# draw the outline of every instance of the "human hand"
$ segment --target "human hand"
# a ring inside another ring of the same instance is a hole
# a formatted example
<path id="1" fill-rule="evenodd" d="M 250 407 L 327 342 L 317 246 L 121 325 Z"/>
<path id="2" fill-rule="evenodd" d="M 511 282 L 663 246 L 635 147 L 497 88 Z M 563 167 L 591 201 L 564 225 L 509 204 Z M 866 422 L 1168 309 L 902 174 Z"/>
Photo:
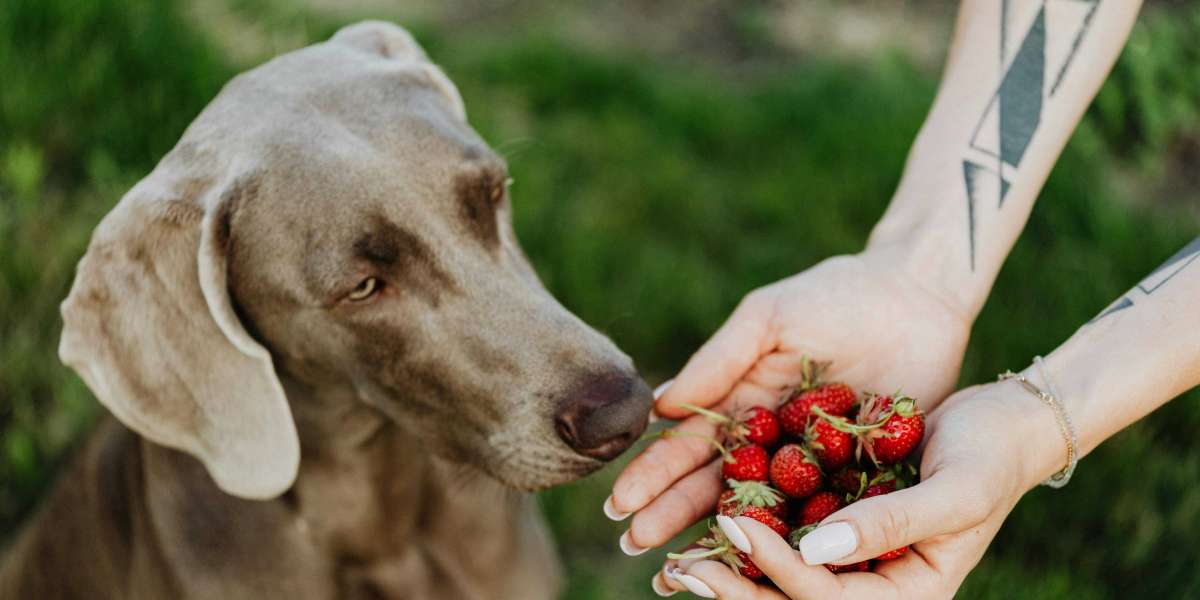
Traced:
<path id="1" fill-rule="evenodd" d="M 656 412 L 667 418 L 685 419 L 673 429 L 674 434 L 654 442 L 627 466 L 616 482 L 604 512 L 618 520 L 637 512 L 620 545 L 631 556 L 661 545 L 699 519 L 711 513 L 721 489 L 719 463 L 710 444 L 696 436 L 715 436 L 715 425 L 681 407 L 686 403 L 728 412 L 752 405 L 775 405 L 785 389 L 797 385 L 805 356 L 833 362 L 828 376 L 859 389 L 890 391 L 901 388 L 929 410 L 954 388 L 969 332 L 971 317 L 950 299 L 954 295 L 925 287 L 889 253 L 868 253 L 832 258 L 800 274 L 749 293 L 718 332 L 692 358 L 656 403 Z"/>
<path id="2" fill-rule="evenodd" d="M 708 561 L 669 563 L 655 583 L 656 590 L 688 590 L 703 597 L 727 599 L 822 599 L 951 598 L 979 559 L 1020 497 L 1061 465 L 1065 449 L 1052 412 L 1011 381 L 974 387 L 955 394 L 927 416 L 927 436 L 921 459 L 921 484 L 857 502 L 827 517 L 818 529 L 801 540 L 799 552 L 762 523 L 742 517 L 720 523 L 724 533 L 778 586 L 777 590 L 738 576 L 721 562 Z M 879 562 L 873 572 L 833 574 L 821 564 L 852 564 L 907 545 L 913 547 L 899 559 Z"/>

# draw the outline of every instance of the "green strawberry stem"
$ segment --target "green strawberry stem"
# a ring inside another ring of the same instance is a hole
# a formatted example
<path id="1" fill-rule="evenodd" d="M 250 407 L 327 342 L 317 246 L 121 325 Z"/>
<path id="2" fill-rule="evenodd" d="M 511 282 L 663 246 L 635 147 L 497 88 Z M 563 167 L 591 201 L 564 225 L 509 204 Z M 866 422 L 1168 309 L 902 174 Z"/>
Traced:
<path id="1" fill-rule="evenodd" d="M 864 425 L 852 423 L 843 417 L 831 415 L 818 406 L 812 406 L 810 410 L 817 415 L 831 424 L 834 428 L 844 432 L 857 435 L 869 432 L 880 427 L 886 422 L 886 418 L 882 419 L 875 423 L 868 425 Z"/>
<path id="2" fill-rule="evenodd" d="M 685 409 L 696 413 L 705 417 L 711 423 L 715 425 L 727 425 L 733 422 L 730 418 L 714 411 L 690 404 L 685 403 L 678 405 Z"/>
<path id="3" fill-rule="evenodd" d="M 649 437 L 660 437 L 665 439 L 675 437 L 683 437 L 701 439 L 709 443 L 721 454 L 726 462 L 736 463 L 736 461 L 722 444 L 713 438 L 701 434 L 686 432 L 682 432 L 668 429 Z"/>
<path id="4" fill-rule="evenodd" d="M 732 547 L 727 544 L 702 552 L 668 553 L 666 557 L 673 560 L 694 559 L 701 559 L 719 555 L 730 551 Z"/>

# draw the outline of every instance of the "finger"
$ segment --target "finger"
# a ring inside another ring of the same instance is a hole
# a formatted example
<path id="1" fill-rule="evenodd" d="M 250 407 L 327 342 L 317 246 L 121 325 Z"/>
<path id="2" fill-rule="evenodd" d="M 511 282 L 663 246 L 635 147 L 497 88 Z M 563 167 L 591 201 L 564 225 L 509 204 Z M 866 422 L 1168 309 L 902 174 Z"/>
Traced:
<path id="1" fill-rule="evenodd" d="M 781 537 L 767 526 L 753 519 L 740 517 L 733 519 L 721 519 L 721 528 L 728 538 L 754 561 L 755 565 L 788 596 L 796 600 L 812 598 L 831 599 L 840 597 L 842 588 L 839 578 L 822 566 L 810 566 L 804 563 L 797 552 Z"/>
<path id="2" fill-rule="evenodd" d="M 774 345 L 768 323 L 769 305 L 764 296 L 752 292 L 742 302 L 722 327 L 692 356 L 671 385 L 656 402 L 656 411 L 666 418 L 681 418 L 691 413 L 679 405 L 688 404 L 705 407 L 715 404 L 727 396 L 734 386 L 762 355 L 768 352 Z"/>
<path id="3" fill-rule="evenodd" d="M 659 570 L 651 580 L 651 586 L 653 591 L 660 597 L 667 597 L 675 595 L 677 592 L 687 590 L 684 586 L 676 581 L 673 576 L 668 576 L 666 570 Z"/>
<path id="4" fill-rule="evenodd" d="M 629 531 L 633 546 L 639 549 L 659 547 L 696 522 L 713 513 L 722 488 L 720 477 L 722 463 L 719 459 L 713 461 L 707 466 L 690 474 L 668 489 L 635 515 Z"/>
<path id="5" fill-rule="evenodd" d="M 708 462 L 716 452 L 710 440 L 717 434 L 717 427 L 700 416 L 693 416 L 671 429 L 669 434 L 653 443 L 627 465 L 614 483 L 611 505 L 612 511 L 608 513 L 622 518 L 643 508 L 677 481 Z"/>
<path id="6" fill-rule="evenodd" d="M 800 550 L 807 564 L 847 564 L 869 559 L 889 551 L 941 535 L 964 531 L 983 522 L 992 511 L 993 502 L 988 498 L 988 483 L 979 479 L 971 468 L 941 470 L 929 479 L 909 488 L 856 502 L 831 515 L 800 541 Z"/>
<path id="7" fill-rule="evenodd" d="M 677 577 L 695 595 L 706 598 L 718 598 L 722 600 L 788 600 L 777 591 L 761 585 L 748 578 L 736 574 L 725 564 L 710 560 L 704 560 L 694 564 Z"/>

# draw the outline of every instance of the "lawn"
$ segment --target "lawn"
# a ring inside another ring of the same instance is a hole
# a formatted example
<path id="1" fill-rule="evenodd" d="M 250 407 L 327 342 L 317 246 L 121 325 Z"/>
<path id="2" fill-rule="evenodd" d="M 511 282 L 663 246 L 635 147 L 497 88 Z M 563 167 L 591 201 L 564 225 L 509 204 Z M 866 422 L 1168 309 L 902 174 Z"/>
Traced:
<path id="1" fill-rule="evenodd" d="M 462 90 L 473 125 L 508 159 L 513 173 L 516 229 L 540 276 L 563 303 L 630 352 L 652 383 L 669 377 L 747 292 L 835 254 L 858 251 L 896 184 L 909 144 L 931 102 L 937 78 L 901 51 L 885 52 L 866 61 L 824 56 L 762 62 L 747 70 L 577 44 L 549 23 L 536 21 L 492 33 L 418 22 L 408 24 Z M 0 540 L 10 535 L 53 479 L 56 467 L 102 409 L 55 354 L 60 325 L 57 309 L 92 228 L 128 187 L 146 173 L 227 79 L 253 62 L 233 56 L 211 27 L 201 27 L 174 1 L 6 0 L 0 7 Z M 980 383 L 1053 347 L 1196 234 L 1197 187 L 1157 185 L 1177 178 L 1181 159 L 1195 171 L 1200 87 L 1200 8 L 1181 7 L 1145 16 L 1113 76 L 1059 162 L 975 329 L 961 380 Z M 1193 392 L 1107 443 L 1082 463 L 1073 484 L 1061 491 L 1038 489 L 1020 504 L 960 596 L 966 598 L 1200 597 L 1200 442 L 1200 396 Z M 565 597 L 573 600 L 654 598 L 648 584 L 662 553 L 629 559 L 616 550 L 621 527 L 605 520 L 599 510 L 617 468 L 612 466 L 593 478 L 541 494 L 571 578 Z M 327 37 L 342 21 L 324 14 L 300 14 L 260 0 L 229 1 L 231 15 L 288 30 L 290 47 Z"/>

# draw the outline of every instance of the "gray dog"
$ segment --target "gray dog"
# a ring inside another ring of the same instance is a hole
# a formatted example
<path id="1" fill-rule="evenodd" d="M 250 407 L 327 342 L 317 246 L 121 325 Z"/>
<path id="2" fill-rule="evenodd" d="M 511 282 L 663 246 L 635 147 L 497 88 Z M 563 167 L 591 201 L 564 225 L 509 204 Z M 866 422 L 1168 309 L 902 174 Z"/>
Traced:
<path id="1" fill-rule="evenodd" d="M 60 353 L 117 419 L 104 422 L 4 560 L 0 596 L 6 599 L 109 598 L 264 598 L 549 599 L 558 593 L 558 563 L 529 490 L 576 480 L 624 451 L 644 430 L 652 395 L 626 355 L 559 305 L 542 287 L 513 237 L 505 164 L 469 127 L 458 91 L 403 29 L 376 21 L 344 28 L 329 41 L 278 58 L 230 82 L 152 173 L 131 190 L 97 228 L 62 311 L 65 323 Z"/>

